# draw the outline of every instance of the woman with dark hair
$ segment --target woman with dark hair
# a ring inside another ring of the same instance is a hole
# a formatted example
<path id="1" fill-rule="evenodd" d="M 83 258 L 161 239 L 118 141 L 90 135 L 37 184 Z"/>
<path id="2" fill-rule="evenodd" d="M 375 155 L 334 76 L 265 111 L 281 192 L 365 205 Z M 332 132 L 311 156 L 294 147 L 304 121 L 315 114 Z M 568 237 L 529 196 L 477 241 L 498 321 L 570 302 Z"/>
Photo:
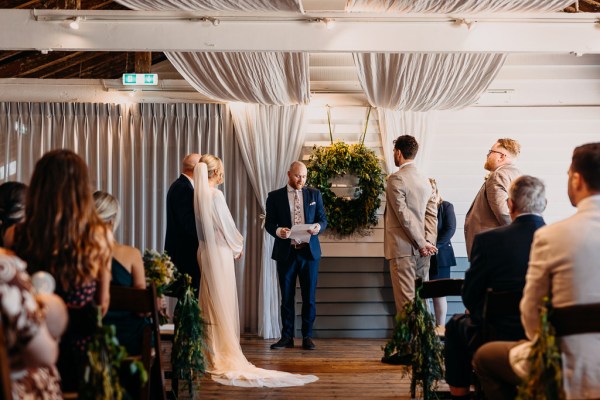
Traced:
<path id="1" fill-rule="evenodd" d="M 17 223 L 21 222 L 24 216 L 25 202 L 25 198 L 27 187 L 25 184 L 18 182 L 7 182 L 0 185 L 0 247 L 7 247 L 10 243 L 12 235 L 12 230 L 8 230 Z"/>
<path id="2" fill-rule="evenodd" d="M 61 342 L 59 360 L 57 365 L 63 382 L 63 391 L 77 391 L 86 344 L 90 337 L 96 318 L 96 304 L 100 307 L 104 316 L 109 307 L 110 264 L 112 249 L 112 234 L 109 229 L 97 215 L 93 201 L 87 166 L 79 156 L 68 150 L 55 150 L 45 154 L 36 164 L 26 198 L 24 222 L 16 227 L 14 249 L 18 256 L 25 260 L 31 273 L 42 270 L 50 273 L 56 279 L 56 292 L 67 304 L 71 318 L 66 332 Z"/>

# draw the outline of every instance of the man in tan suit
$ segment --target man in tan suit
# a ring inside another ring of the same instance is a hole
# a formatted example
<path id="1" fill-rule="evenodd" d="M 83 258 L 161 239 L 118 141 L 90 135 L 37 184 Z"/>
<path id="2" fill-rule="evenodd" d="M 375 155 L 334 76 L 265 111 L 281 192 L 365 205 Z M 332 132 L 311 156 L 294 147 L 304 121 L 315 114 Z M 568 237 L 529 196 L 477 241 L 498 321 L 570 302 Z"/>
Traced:
<path id="1" fill-rule="evenodd" d="M 475 235 L 484 231 L 510 224 L 511 220 L 507 203 L 508 197 L 508 190 L 512 181 L 521 175 L 515 164 L 520 152 L 520 144 L 512 139 L 504 138 L 498 140 L 488 152 L 484 168 L 490 171 L 474 200 L 465 218 L 464 230 L 467 253 L 469 260 Z"/>
<path id="2" fill-rule="evenodd" d="M 419 173 L 414 164 L 414 160 L 418 150 L 418 144 L 414 137 L 409 135 L 398 136 L 395 142 L 394 157 L 395 165 L 399 167 L 398 171 L 390 175 L 387 180 L 386 195 L 384 249 L 385 258 L 389 260 L 392 285 L 397 313 L 401 310 L 405 303 L 412 300 L 415 295 L 415 286 L 414 281 L 417 276 L 426 279 L 428 274 L 430 256 L 438 250 L 435 246 L 437 229 L 437 205 L 428 178 Z"/>

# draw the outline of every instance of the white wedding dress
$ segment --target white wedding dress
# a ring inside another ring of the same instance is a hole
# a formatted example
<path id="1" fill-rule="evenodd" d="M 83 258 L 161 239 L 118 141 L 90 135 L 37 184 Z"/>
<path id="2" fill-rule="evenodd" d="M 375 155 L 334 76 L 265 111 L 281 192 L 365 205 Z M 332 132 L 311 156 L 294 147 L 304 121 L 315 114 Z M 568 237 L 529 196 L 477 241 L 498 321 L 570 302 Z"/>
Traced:
<path id="1" fill-rule="evenodd" d="M 207 168 L 206 163 L 198 163 L 194 170 L 194 204 L 196 227 L 199 240 L 198 258 L 201 271 L 201 280 L 199 296 L 199 302 L 204 318 L 207 323 L 205 352 L 208 363 L 208 371 L 214 380 L 225 385 L 249 387 L 276 387 L 299 386 L 318 380 L 315 375 L 298 375 L 280 371 L 268 370 L 256 367 L 247 360 L 242 351 L 240 344 L 239 316 L 234 263 L 234 257 L 240 254 L 243 248 L 243 237 L 236 228 L 222 192 L 208 185 Z"/>

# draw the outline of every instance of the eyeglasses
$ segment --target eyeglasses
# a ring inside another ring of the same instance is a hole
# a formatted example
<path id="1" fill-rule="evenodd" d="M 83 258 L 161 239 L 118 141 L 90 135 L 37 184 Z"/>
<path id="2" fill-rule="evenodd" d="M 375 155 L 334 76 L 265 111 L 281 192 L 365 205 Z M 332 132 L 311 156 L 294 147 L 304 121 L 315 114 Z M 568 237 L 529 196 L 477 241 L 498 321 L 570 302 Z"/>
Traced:
<path id="1" fill-rule="evenodd" d="M 494 150 L 492 150 L 490 149 L 487 154 L 488 158 L 492 153 L 496 153 L 502 155 L 506 157 L 507 155 L 504 153 Z"/>

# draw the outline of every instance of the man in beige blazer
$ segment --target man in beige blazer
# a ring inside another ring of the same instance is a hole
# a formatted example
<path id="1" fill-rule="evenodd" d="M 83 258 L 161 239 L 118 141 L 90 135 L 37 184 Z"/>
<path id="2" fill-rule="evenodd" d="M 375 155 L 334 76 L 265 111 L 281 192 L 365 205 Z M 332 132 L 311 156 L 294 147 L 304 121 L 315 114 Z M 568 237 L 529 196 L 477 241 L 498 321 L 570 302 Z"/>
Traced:
<path id="1" fill-rule="evenodd" d="M 511 220 L 507 203 L 508 197 L 508 190 L 512 181 L 522 174 L 515 165 L 520 152 L 520 144 L 512 139 L 504 138 L 498 140 L 488 152 L 484 168 L 490 172 L 486 177 L 484 183 L 477 194 L 465 218 L 464 230 L 467 254 L 470 261 L 471 250 L 475 235 L 484 231 L 510 224 Z"/>
<path id="2" fill-rule="evenodd" d="M 600 142 L 579 146 L 574 150 L 568 176 L 568 193 L 571 203 L 578 208 L 574 215 L 564 220 L 539 229 L 534 236 L 523 296 L 520 306 L 522 323 L 529 340 L 533 340 L 537 333 L 540 318 L 539 309 L 545 296 L 551 296 L 553 307 L 562 307 L 577 304 L 600 303 L 600 274 L 598 270 L 600 255 Z M 516 393 L 516 386 L 529 370 L 526 361 L 529 352 L 531 341 L 519 344 L 515 342 L 492 342 L 479 349 L 475 356 L 474 365 L 488 399 L 513 399 Z M 567 399 L 600 399 L 600 333 L 565 336 L 559 341 L 562 353 L 563 381 Z"/>
<path id="3" fill-rule="evenodd" d="M 415 286 L 414 282 L 416 277 L 427 278 L 429 267 L 429 257 L 438 250 L 435 246 L 437 229 L 437 206 L 429 180 L 418 171 L 414 164 L 414 159 L 418 150 L 418 144 L 414 137 L 409 135 L 398 136 L 395 142 L 394 153 L 395 165 L 399 167 L 398 171 L 390 175 L 387 180 L 386 193 L 384 248 L 385 259 L 389 260 L 391 277 L 397 314 L 406 303 L 415 297 Z"/>

